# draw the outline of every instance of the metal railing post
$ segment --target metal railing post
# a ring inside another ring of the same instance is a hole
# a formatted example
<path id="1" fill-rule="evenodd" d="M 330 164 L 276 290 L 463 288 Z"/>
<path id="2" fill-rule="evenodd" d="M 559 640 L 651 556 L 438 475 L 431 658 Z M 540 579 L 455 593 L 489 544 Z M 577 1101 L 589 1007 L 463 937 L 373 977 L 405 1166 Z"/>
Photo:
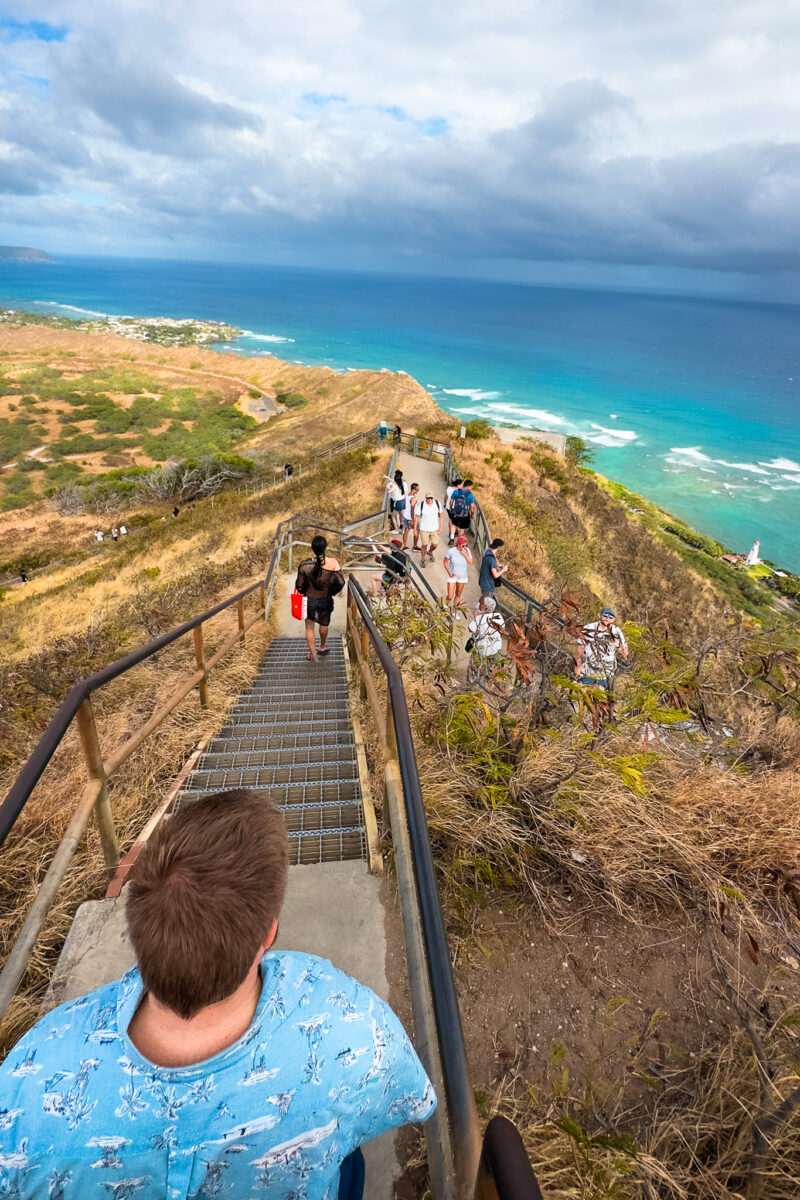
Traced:
<path id="1" fill-rule="evenodd" d="M 236 606 L 237 610 L 237 618 L 239 633 L 239 638 L 240 644 L 245 644 L 245 625 L 244 602 L 243 598 L 240 598 L 237 602 Z"/>
<path id="2" fill-rule="evenodd" d="M 87 697 L 77 710 L 76 717 L 79 735 L 90 781 L 95 780 L 100 787 L 94 805 L 94 810 L 107 870 L 111 876 L 119 863 L 120 855 L 107 788 L 106 778 L 98 734 L 90 699 Z"/>
<path id="3" fill-rule="evenodd" d="M 287 544 L 287 570 L 290 575 L 292 573 L 293 565 L 293 530 L 290 529 Z"/>
<path id="4" fill-rule="evenodd" d="M 198 689 L 201 708 L 206 708 L 208 703 L 206 669 L 204 655 L 203 633 L 202 624 L 195 627 L 193 631 L 195 662 L 198 669 L 204 672 L 202 679 L 198 682 Z"/>

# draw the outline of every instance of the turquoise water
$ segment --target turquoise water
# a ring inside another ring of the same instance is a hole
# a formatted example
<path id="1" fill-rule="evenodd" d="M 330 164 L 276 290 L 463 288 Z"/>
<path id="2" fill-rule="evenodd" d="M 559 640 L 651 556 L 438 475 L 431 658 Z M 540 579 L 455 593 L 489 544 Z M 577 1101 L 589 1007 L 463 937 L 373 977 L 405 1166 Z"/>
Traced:
<path id="1" fill-rule="evenodd" d="M 54 265 L 0 263 L 0 303 L 76 315 L 68 305 L 101 313 L 205 318 L 228 321 L 250 332 L 226 350 L 253 355 L 273 354 L 299 363 L 325 363 L 338 370 L 361 367 L 408 371 L 423 383 L 441 406 L 455 413 L 580 434 L 594 447 L 596 469 L 657 501 L 698 528 L 741 552 L 759 537 L 763 556 L 800 571 L 800 308 L 680 298 L 537 288 L 468 281 L 182 262 L 68 258 Z"/>

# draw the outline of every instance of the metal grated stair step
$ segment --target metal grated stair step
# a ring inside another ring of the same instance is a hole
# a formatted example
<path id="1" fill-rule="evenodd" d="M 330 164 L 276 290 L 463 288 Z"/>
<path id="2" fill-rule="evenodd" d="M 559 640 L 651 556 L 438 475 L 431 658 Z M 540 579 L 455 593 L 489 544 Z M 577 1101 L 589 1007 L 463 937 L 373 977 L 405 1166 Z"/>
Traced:
<path id="1" fill-rule="evenodd" d="M 354 741 L 345 729 L 327 733 L 318 733 L 311 727 L 306 731 L 274 736 L 269 727 L 254 727 L 263 731 L 250 736 L 250 727 L 246 727 L 249 736 L 236 736 L 232 733 L 222 737 L 215 738 L 206 748 L 206 754 L 213 755 L 223 753 L 246 753 L 258 751 L 294 751 L 317 747 L 333 750 L 352 747 Z M 242 727 L 232 727 L 242 734 Z"/>
<path id="2" fill-rule="evenodd" d="M 331 636 L 329 655 L 315 663 L 306 660 L 307 648 L 304 638 L 275 638 L 251 687 L 239 697 L 216 737 L 209 743 L 176 799 L 176 806 L 191 802 L 210 792 L 246 787 L 262 792 L 283 812 L 290 843 L 291 862 L 309 863 L 366 857 L 362 802 L 351 720 L 342 638 Z"/>

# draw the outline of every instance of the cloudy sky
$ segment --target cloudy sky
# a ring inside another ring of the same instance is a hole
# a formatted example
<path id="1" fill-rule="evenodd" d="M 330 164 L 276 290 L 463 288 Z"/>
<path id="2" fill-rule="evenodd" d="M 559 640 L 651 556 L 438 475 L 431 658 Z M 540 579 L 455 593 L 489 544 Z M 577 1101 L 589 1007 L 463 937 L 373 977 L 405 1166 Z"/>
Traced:
<path id="1" fill-rule="evenodd" d="M 0 242 L 42 246 L 57 253 L 125 254 L 386 267 L 552 280 L 690 277 L 755 290 L 765 279 L 792 290 L 800 276 L 800 14 L 788 0 L 493 0 L 237 0 L 232 7 L 207 0 L 0 0 Z"/>

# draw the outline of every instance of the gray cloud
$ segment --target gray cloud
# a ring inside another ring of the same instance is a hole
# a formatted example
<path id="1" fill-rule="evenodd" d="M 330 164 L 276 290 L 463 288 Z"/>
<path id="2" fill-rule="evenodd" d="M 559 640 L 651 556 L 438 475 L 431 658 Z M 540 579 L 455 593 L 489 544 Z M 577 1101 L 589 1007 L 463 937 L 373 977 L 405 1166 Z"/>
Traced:
<path id="1" fill-rule="evenodd" d="M 352 247 L 362 256 L 631 264 L 733 271 L 800 270 L 800 90 L 792 83 L 800 40 L 800 21 L 775 0 L 694 5 L 685 0 L 620 1 L 600 11 L 585 0 L 568 0 L 557 9 L 541 0 L 498 0 L 491 13 L 475 0 L 462 0 L 456 13 L 414 0 L 402 10 L 358 0 L 299 0 L 293 7 L 242 0 L 231 14 L 179 0 L 161 13 L 127 0 L 105 8 L 80 0 L 52 0 L 34 14 L 70 30 L 63 43 L 0 45 L 0 143 L 0 220 L 81 231 L 79 248 L 221 245 L 262 256 L 299 247 L 324 254 Z M 313 95 L 346 97 L 332 104 L 314 103 Z M 14 196 L 32 197 L 24 217 Z"/>

